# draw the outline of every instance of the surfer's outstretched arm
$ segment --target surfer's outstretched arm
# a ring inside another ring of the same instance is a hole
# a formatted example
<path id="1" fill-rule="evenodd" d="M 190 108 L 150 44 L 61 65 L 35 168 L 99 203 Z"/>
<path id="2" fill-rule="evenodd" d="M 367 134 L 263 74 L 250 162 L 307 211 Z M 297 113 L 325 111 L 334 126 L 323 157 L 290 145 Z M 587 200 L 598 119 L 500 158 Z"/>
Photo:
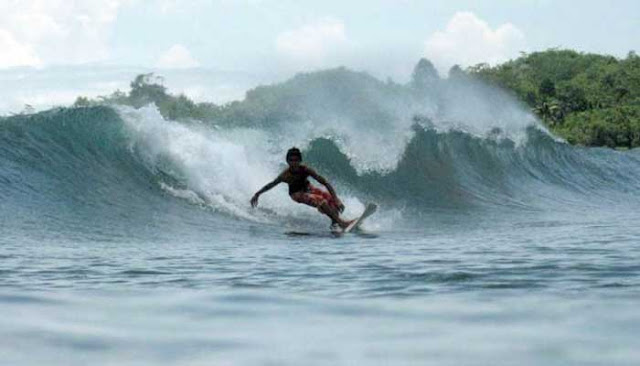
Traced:
<path id="1" fill-rule="evenodd" d="M 282 182 L 281 176 L 279 176 L 271 182 L 267 184 L 257 192 L 255 193 L 250 202 L 252 207 L 256 207 L 258 203 L 258 199 L 261 194 L 271 189 L 277 185 Z"/>
<path id="2" fill-rule="evenodd" d="M 334 189 L 330 183 L 322 176 L 320 175 L 314 170 L 310 168 L 307 168 L 310 176 L 314 178 L 316 181 L 325 186 L 333 198 L 337 206 L 341 213 L 344 209 L 344 205 L 338 197 Z"/>

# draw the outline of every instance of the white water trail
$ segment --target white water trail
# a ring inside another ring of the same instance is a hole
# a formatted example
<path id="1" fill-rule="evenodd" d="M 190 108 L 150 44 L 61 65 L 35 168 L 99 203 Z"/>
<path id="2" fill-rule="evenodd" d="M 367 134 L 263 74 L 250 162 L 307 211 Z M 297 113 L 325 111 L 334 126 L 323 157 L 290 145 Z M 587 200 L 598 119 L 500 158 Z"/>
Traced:
<path id="1" fill-rule="evenodd" d="M 284 157 L 279 148 L 273 148 L 272 141 L 267 133 L 253 129 L 237 129 L 229 131 L 222 131 L 198 124 L 188 125 L 166 120 L 162 117 L 155 106 L 151 105 L 137 110 L 121 106 L 118 110 L 128 131 L 131 151 L 137 155 L 151 171 L 162 172 L 179 179 L 184 186 L 177 187 L 166 181 L 160 182 L 160 186 L 168 193 L 196 205 L 203 205 L 217 211 L 243 219 L 259 222 L 271 222 L 285 218 L 301 218 L 309 220 L 317 220 L 321 217 L 315 209 L 294 203 L 288 196 L 286 186 L 282 184 L 260 197 L 259 209 L 252 209 L 249 204 L 249 200 L 256 191 L 275 178 L 284 167 Z M 346 196 L 342 198 L 349 208 L 345 213 L 348 217 L 355 216 L 363 206 L 355 197 Z"/>
<path id="2" fill-rule="evenodd" d="M 458 129 L 482 137 L 494 134 L 497 127 L 501 136 L 520 142 L 524 141 L 526 127 L 536 123 L 531 114 L 502 92 L 474 81 L 450 83 L 439 89 L 439 95 L 424 95 L 421 99 L 406 91 L 391 89 L 372 82 L 364 82 L 352 91 L 332 94 L 332 87 L 306 88 L 306 84 L 296 84 L 286 93 L 278 94 L 278 88 L 264 90 L 264 95 L 286 105 L 291 101 L 281 99 L 292 93 L 299 96 L 290 107 L 296 110 L 296 120 L 270 120 L 268 125 L 254 128 L 244 127 L 215 128 L 212 124 L 178 122 L 165 120 L 154 105 L 137 110 L 125 107 L 118 109 L 128 129 L 132 149 L 152 171 L 161 172 L 178 180 L 181 184 L 163 180 L 161 187 L 171 195 L 244 219 L 262 222 L 280 221 L 282 217 L 316 219 L 320 216 L 314 209 L 293 203 L 288 196 L 285 184 L 260 197 L 260 209 L 250 209 L 249 201 L 253 193 L 272 180 L 285 168 L 284 156 L 287 149 L 296 146 L 304 149 L 317 138 L 330 138 L 349 159 L 358 174 L 374 171 L 384 174 L 395 169 L 414 134 L 413 125 L 428 122 L 426 127 L 444 131 Z M 347 206 L 346 217 L 356 217 L 365 205 L 355 196 L 342 194 L 345 187 L 337 187 L 340 195 Z M 269 117 L 269 110 L 249 109 L 256 116 Z M 245 102 L 247 108 L 261 108 L 261 103 Z M 394 226 L 384 220 L 378 220 L 381 226 Z M 402 215 L 390 212 L 389 217 L 397 217 L 400 221 Z"/>

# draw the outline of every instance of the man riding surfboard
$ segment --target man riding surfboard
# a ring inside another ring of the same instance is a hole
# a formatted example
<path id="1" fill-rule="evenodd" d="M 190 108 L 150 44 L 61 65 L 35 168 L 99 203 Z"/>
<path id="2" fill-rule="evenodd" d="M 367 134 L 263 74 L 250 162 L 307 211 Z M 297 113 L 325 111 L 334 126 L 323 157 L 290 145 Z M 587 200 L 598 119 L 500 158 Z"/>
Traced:
<path id="1" fill-rule="evenodd" d="M 280 183 L 287 183 L 289 187 L 289 194 L 292 199 L 299 203 L 315 207 L 322 213 L 328 216 L 332 221 L 332 226 L 337 225 L 344 230 L 353 221 L 346 221 L 340 218 L 340 213 L 344 210 L 344 206 L 338 197 L 331 184 L 314 170 L 306 165 L 302 164 L 302 154 L 298 148 L 293 147 L 287 151 L 286 160 L 289 167 L 286 169 L 271 182 L 266 185 L 251 197 L 251 203 L 252 207 L 256 207 L 258 203 L 258 199 L 261 194 L 271 189 Z M 308 180 L 309 176 L 313 177 L 316 181 L 323 185 L 327 188 L 328 192 L 313 186 Z"/>

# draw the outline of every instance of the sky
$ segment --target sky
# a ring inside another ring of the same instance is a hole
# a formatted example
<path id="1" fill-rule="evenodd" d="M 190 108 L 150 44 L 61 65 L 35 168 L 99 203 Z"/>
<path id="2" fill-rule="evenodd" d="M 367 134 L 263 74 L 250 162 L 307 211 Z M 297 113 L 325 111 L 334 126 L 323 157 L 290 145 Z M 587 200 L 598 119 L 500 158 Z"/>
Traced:
<path id="1" fill-rule="evenodd" d="M 146 0 L 0 0 L 0 81 L 16 81 L 5 91 L 14 99 L 3 102 L 16 106 L 58 96 L 57 100 L 68 100 L 78 89 L 69 88 L 53 93 L 35 95 L 44 78 L 49 80 L 47 86 L 60 83 L 45 70 L 74 67 L 87 71 L 112 68 L 131 70 L 121 77 L 102 79 L 84 87 L 83 91 L 94 96 L 116 86 L 125 87 L 135 71 L 143 70 L 166 74 L 173 70 L 200 70 L 256 75 L 253 81 L 241 80 L 242 88 L 234 88 L 234 80 L 219 86 L 214 97 L 205 84 L 182 88 L 190 96 L 203 95 L 207 98 L 220 101 L 236 99 L 253 83 L 266 80 L 282 80 L 299 72 L 343 66 L 360 71 L 365 71 L 383 80 L 388 78 L 405 83 L 421 56 L 430 59 L 444 77 L 454 63 L 464 67 L 483 62 L 495 64 L 517 57 L 523 52 L 533 52 L 555 47 L 625 57 L 630 50 L 640 51 L 640 0 L 429 0 Z M 16 72 L 35 71 L 19 76 L 32 81 L 33 88 L 17 83 Z M 176 74 L 189 76 L 180 80 L 196 80 L 195 74 Z M 13 85 L 23 86 L 18 98 Z"/>
<path id="2" fill-rule="evenodd" d="M 520 53 L 559 47 L 624 57 L 630 50 L 640 51 L 640 1 L 632 0 L 591 1 L 573 0 L 451 0 L 447 1 L 383 0 L 350 1 L 248 0 L 0 0 L 0 68 L 23 66 L 45 67 L 55 65 L 99 64 L 140 66 L 158 68 L 204 68 L 261 73 L 289 73 L 344 65 L 383 77 L 405 78 L 420 57 L 428 57 L 443 74 L 455 63 L 466 67 L 483 61 L 493 64 L 517 57 Z"/>

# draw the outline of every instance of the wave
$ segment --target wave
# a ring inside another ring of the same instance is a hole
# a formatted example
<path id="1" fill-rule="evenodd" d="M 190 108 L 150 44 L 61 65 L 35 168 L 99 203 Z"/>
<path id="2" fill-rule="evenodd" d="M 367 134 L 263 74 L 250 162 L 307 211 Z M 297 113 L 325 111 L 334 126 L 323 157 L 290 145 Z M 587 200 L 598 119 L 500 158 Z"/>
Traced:
<path id="1" fill-rule="evenodd" d="M 4 210 L 24 219 L 48 217 L 71 225 L 78 220 L 119 222 L 122 227 L 133 223 L 144 226 L 147 218 L 155 212 L 171 212 L 188 217 L 202 207 L 225 216 L 263 223 L 299 217 L 313 221 L 318 215 L 304 206 L 292 204 L 284 189 L 277 189 L 262 197 L 260 211 L 248 207 L 248 197 L 283 169 L 283 155 L 291 142 L 267 128 L 221 128 L 198 122 L 165 121 L 153 106 L 140 109 L 101 107 L 59 109 L 32 115 L 0 118 L 0 193 Z M 640 156 L 634 151 L 624 153 L 608 150 L 573 147 L 558 141 L 535 125 L 525 129 L 525 141 L 517 141 L 496 130 L 485 136 L 453 129 L 445 131 L 413 120 L 409 136 L 394 164 L 366 170 L 361 163 L 371 157 L 351 156 L 345 140 L 329 134 L 309 136 L 304 147 L 305 160 L 334 183 L 350 208 L 348 215 L 355 215 L 365 201 L 378 201 L 385 209 L 426 213 L 447 208 L 464 212 L 478 209 L 553 210 L 616 203 L 628 203 L 630 198 L 636 199 L 640 180 Z M 385 146 L 379 146 L 378 156 L 385 161 Z"/>
<path id="2" fill-rule="evenodd" d="M 638 161 L 636 153 L 622 153 L 604 149 L 587 149 L 568 145 L 555 139 L 547 133 L 534 126 L 526 129 L 526 143 L 519 144 L 512 140 L 496 137 L 479 137 L 465 132 L 452 130 L 446 132 L 414 126 L 415 134 L 407 145 L 395 169 L 384 173 L 375 172 L 360 174 L 352 167 L 348 158 L 331 140 L 321 139 L 312 141 L 307 156 L 313 165 L 330 172 L 351 187 L 357 187 L 373 199 L 385 201 L 387 205 L 411 206 L 419 210 L 450 208 L 508 207 L 524 209 L 556 209 L 570 205 L 581 207 L 604 202 L 624 202 L 638 191 Z"/>
<path id="3" fill-rule="evenodd" d="M 431 90 L 415 90 L 398 84 L 381 82 L 367 75 L 338 69 L 298 76 L 282 84 L 257 88 L 247 93 L 246 100 L 225 105 L 212 121 L 167 121 L 153 104 L 139 109 L 121 106 L 104 106 L 54 109 L 41 113 L 0 118 L 0 197 L 3 213 L 17 223 L 49 221 L 56 227 L 82 226 L 126 232 L 130 226 L 147 227 L 150 219 L 168 226 L 178 218 L 182 221 L 240 218 L 242 222 L 276 223 L 323 219 L 308 207 L 293 204 L 284 189 L 277 188 L 262 197 L 259 210 L 250 209 L 248 201 L 252 194 L 286 167 L 283 156 L 290 146 L 302 147 L 305 160 L 335 184 L 347 207 L 346 216 L 356 215 L 367 201 L 378 201 L 384 210 L 375 219 L 397 215 L 417 216 L 446 210 L 463 213 L 492 210 L 496 212 L 569 210 L 637 203 L 640 180 L 640 156 L 637 151 L 623 152 L 573 147 L 551 136 L 531 115 L 503 93 L 470 80 L 440 82 Z"/>
<path id="4" fill-rule="evenodd" d="M 91 108 L 58 109 L 32 115 L 8 117 L 0 119 L 0 197 L 6 230 L 28 231 L 41 230 L 53 236 L 58 232 L 74 232 L 78 235 L 108 233 L 115 235 L 125 235 L 131 232 L 130 225 L 143 228 L 151 222 L 148 215 L 155 210 L 166 209 L 167 205 L 159 194 L 160 190 L 155 182 L 158 177 L 141 165 L 131 154 L 121 119 L 115 110 L 104 107 Z"/>

